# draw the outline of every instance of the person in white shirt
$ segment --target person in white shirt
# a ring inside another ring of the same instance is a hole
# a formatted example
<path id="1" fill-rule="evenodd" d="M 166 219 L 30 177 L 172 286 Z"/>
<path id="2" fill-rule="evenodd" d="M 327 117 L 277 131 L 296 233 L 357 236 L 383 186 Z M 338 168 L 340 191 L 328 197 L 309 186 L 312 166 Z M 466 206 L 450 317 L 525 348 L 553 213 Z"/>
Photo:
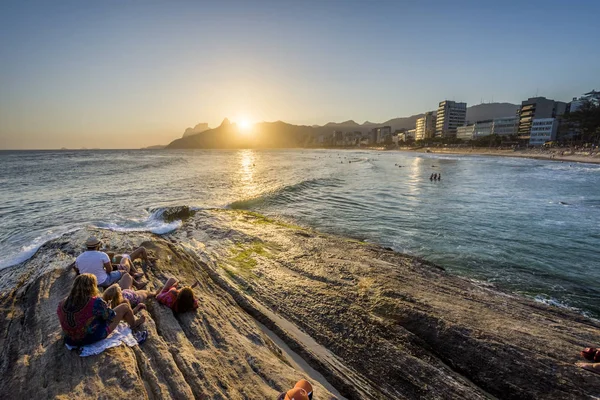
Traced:
<path id="1" fill-rule="evenodd" d="M 93 236 L 86 240 L 85 244 L 87 249 L 85 252 L 78 256 L 75 262 L 75 266 L 79 274 L 89 273 L 95 275 L 97 279 L 99 287 L 106 288 L 115 283 L 120 281 L 124 275 L 129 275 L 124 271 L 113 271 L 111 261 L 108 255 L 104 252 L 99 251 L 101 243 L 102 242 Z"/>

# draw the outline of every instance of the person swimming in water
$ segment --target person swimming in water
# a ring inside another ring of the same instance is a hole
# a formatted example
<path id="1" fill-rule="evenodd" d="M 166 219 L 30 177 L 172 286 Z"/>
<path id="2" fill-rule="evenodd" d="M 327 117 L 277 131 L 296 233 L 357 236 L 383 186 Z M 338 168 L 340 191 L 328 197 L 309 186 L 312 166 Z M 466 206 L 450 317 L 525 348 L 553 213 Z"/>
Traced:
<path id="1" fill-rule="evenodd" d="M 437 177 L 438 182 L 440 179 L 441 181 L 441 173 L 439 173 Z"/>
<path id="2" fill-rule="evenodd" d="M 432 173 L 429 179 L 431 180 L 429 181 L 433 181 L 434 174 Z"/>

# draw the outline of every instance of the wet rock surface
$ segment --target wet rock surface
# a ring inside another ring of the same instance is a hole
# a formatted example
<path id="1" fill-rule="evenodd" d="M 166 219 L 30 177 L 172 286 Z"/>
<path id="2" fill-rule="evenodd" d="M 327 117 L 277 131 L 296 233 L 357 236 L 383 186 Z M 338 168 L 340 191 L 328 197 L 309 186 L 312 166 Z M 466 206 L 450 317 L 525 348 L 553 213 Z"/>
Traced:
<path id="1" fill-rule="evenodd" d="M 188 235 L 180 231 L 170 235 L 191 248 L 199 241 L 203 245 L 196 252 L 223 281 L 221 285 L 231 292 L 241 305 L 256 317 L 274 320 L 277 316 L 285 321 L 280 330 L 286 331 L 286 323 L 291 323 L 333 354 L 338 362 L 355 374 L 343 376 L 320 349 L 298 353 L 321 360 L 327 379 L 347 396 L 354 398 L 485 398 L 492 397 L 517 399 L 538 398 L 591 398 L 600 394 L 600 378 L 575 366 L 581 348 L 600 342 L 600 324 L 573 312 L 544 305 L 451 275 L 435 265 L 363 242 L 322 234 L 250 213 L 232 212 L 207 212 L 187 224 Z"/>
<path id="2" fill-rule="evenodd" d="M 75 274 L 65 268 L 74 260 L 90 230 L 77 231 L 45 244 L 33 258 L 20 265 L 0 271 L 0 398 L 151 398 L 273 399 L 302 376 L 315 382 L 315 400 L 334 398 L 332 391 L 294 367 L 255 321 L 259 320 L 328 380 L 343 396 L 353 399 L 439 398 L 578 399 L 600 396 L 600 378 L 573 365 L 582 347 L 600 344 L 599 324 L 573 312 L 543 305 L 456 277 L 427 262 L 355 240 L 331 236 L 247 212 L 231 210 L 203 210 L 189 216 L 180 229 L 162 237 L 145 233 L 94 232 L 112 249 L 125 252 L 143 244 L 157 258 L 155 267 L 145 271 L 150 288 L 157 288 L 170 276 L 176 276 L 186 285 L 198 279 L 199 311 L 177 316 L 168 309 L 151 301 L 146 312 L 149 339 L 140 347 L 111 349 L 98 356 L 83 358 L 65 349 L 56 314 L 57 303 L 67 295 Z"/>

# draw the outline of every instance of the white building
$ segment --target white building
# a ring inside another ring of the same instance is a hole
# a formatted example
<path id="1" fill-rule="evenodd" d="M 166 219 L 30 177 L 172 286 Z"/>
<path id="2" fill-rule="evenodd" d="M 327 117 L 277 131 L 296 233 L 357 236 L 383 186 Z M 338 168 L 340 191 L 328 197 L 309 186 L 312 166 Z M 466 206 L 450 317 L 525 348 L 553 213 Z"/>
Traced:
<path id="1" fill-rule="evenodd" d="M 493 120 L 485 120 L 481 121 L 477 121 L 474 127 L 473 138 L 475 139 L 481 137 L 488 136 L 493 134 L 494 122 Z"/>
<path id="2" fill-rule="evenodd" d="M 466 120 L 466 116 L 467 104 L 463 102 L 458 102 L 446 100 L 439 103 L 436 119 L 435 136 L 438 137 L 455 137 L 457 134 L 457 127 L 464 125 Z"/>
<path id="3" fill-rule="evenodd" d="M 558 127 L 558 122 L 556 118 L 542 118 L 540 119 L 534 119 L 532 122 L 529 144 L 533 146 L 538 146 L 542 145 L 547 142 L 556 140 L 556 138 Z"/>
<path id="4" fill-rule="evenodd" d="M 519 118 L 515 116 L 516 117 L 510 117 L 496 118 L 492 120 L 477 121 L 475 124 L 470 124 L 457 127 L 457 138 L 464 140 L 470 140 L 494 134 L 496 135 L 503 136 L 513 135 L 517 133 L 518 128 Z"/>
<path id="5" fill-rule="evenodd" d="M 463 140 L 472 140 L 474 135 L 475 125 L 476 124 L 468 124 L 470 125 L 465 125 L 457 127 L 457 135 L 456 137 Z"/>
<path id="6" fill-rule="evenodd" d="M 587 101 L 597 106 L 600 106 L 600 92 L 593 90 L 587 93 L 586 93 L 578 99 L 574 97 L 570 105 L 570 112 L 577 111 L 581 107 L 583 103 Z"/>
<path id="7" fill-rule="evenodd" d="M 435 132 L 436 121 L 434 117 L 432 112 L 427 112 L 424 116 L 416 120 L 415 136 L 415 140 L 423 140 L 431 138 L 434 136 Z"/>

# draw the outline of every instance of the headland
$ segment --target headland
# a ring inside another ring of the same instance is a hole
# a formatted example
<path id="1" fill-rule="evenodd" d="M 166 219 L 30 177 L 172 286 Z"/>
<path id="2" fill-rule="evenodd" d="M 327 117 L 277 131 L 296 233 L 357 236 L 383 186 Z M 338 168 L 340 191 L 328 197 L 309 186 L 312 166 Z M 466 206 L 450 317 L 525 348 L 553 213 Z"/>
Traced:
<path id="1" fill-rule="evenodd" d="M 568 310 L 549 306 L 447 273 L 436 265 L 368 243 L 322 233 L 246 211 L 217 209 L 194 211 L 185 208 L 171 211 L 171 217 L 187 218 L 180 229 L 162 236 L 141 232 L 124 233 L 89 228 L 70 233 L 43 245 L 30 260 L 0 271 L 0 343 L 2 350 L 0 369 L 0 398 L 168 398 L 273 399 L 301 377 L 314 381 L 316 400 L 344 397 L 349 399 L 430 398 L 583 399 L 600 395 L 600 378 L 575 366 L 581 348 L 600 343 L 600 323 Z M 82 358 L 65 348 L 56 314 L 57 303 L 67 295 L 75 274 L 67 268 L 81 250 L 82 242 L 93 232 L 112 250 L 121 251 L 144 245 L 156 259 L 155 266 L 144 271 L 152 290 L 173 275 L 185 283 L 200 280 L 198 313 L 176 316 L 168 309 L 151 301 L 146 311 L 149 339 L 139 347 L 110 349 L 97 356 Z M 275 342 L 285 342 L 285 351 Z"/>

